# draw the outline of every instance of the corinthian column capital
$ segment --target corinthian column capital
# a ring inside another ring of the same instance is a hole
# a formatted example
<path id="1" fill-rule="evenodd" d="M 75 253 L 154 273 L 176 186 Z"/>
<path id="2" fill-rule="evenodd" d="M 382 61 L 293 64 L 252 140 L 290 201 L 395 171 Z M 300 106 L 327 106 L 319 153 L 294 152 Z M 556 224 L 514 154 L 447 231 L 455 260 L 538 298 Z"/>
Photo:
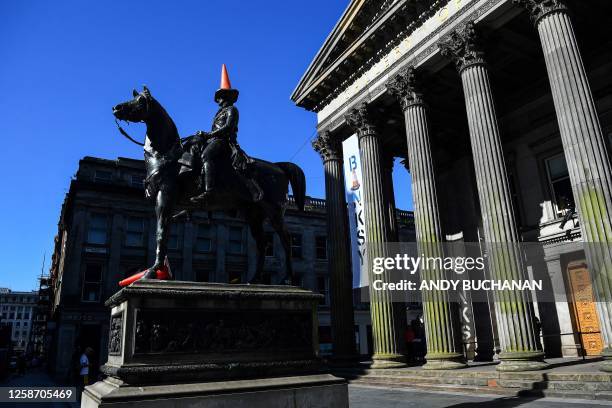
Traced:
<path id="1" fill-rule="evenodd" d="M 396 97 L 400 103 L 402 108 L 404 111 L 410 107 L 417 104 L 424 104 L 423 98 L 418 88 L 415 68 L 413 66 L 404 68 L 396 75 L 391 79 L 385 85 L 390 94 Z"/>
<path id="2" fill-rule="evenodd" d="M 475 65 L 485 63 L 484 54 L 480 45 L 480 37 L 475 25 L 473 22 L 468 22 L 463 26 L 451 32 L 446 38 L 442 39 L 438 45 L 442 55 L 454 61 L 459 72 L 463 71 L 466 68 Z"/>
<path id="3" fill-rule="evenodd" d="M 341 144 L 339 140 L 332 135 L 330 131 L 323 131 L 312 141 L 312 145 L 314 150 L 319 154 L 324 162 L 331 160 L 339 160 L 341 157 Z"/>
<path id="4" fill-rule="evenodd" d="M 367 103 L 363 102 L 356 107 L 349 110 L 347 114 L 345 114 L 345 120 L 348 125 L 356 131 L 359 138 L 368 135 L 376 135 L 376 130 L 373 118 L 368 107 Z"/>
<path id="5" fill-rule="evenodd" d="M 513 3 L 521 7 L 526 9 L 529 13 L 531 18 L 535 25 L 545 16 L 553 12 L 562 11 L 567 11 L 567 7 L 562 0 L 513 0 Z"/>

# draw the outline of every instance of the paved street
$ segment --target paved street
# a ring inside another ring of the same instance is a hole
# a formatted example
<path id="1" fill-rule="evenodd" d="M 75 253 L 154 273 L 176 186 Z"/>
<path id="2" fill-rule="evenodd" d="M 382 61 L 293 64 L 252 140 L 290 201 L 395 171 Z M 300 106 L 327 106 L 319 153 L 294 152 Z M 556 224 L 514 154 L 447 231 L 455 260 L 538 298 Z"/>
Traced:
<path id="1" fill-rule="evenodd" d="M 591 401 L 550 398 L 521 398 L 492 395 L 475 395 L 434 392 L 428 392 L 417 390 L 363 386 L 349 385 L 350 408 L 408 408 L 412 407 L 425 408 L 466 408 L 470 407 L 481 408 L 493 407 L 498 408 L 510 408 L 514 407 L 529 408 L 555 408 L 562 405 L 574 408 L 584 407 L 601 408 L 605 406 L 612 406 L 612 403 Z"/>
<path id="2" fill-rule="evenodd" d="M 511 408 L 515 407 L 528 408 L 555 408 L 563 404 L 573 408 L 601 408 L 607 406 L 612 406 L 612 403 L 593 401 L 547 398 L 521 398 L 492 395 L 474 395 L 437 392 L 428 392 L 419 390 L 350 385 L 349 388 L 350 408 L 466 408 L 470 407 L 481 408 L 493 407 L 498 408 Z M 52 386 L 56 385 L 43 371 L 33 371 L 22 377 L 13 377 L 9 380 L 0 383 L 2 387 Z M 8 407 L 27 408 L 49 407 L 54 408 L 77 408 L 79 403 L 50 403 L 46 404 L 36 403 L 24 403 L 16 404 L 0 403 L 0 408 Z"/>

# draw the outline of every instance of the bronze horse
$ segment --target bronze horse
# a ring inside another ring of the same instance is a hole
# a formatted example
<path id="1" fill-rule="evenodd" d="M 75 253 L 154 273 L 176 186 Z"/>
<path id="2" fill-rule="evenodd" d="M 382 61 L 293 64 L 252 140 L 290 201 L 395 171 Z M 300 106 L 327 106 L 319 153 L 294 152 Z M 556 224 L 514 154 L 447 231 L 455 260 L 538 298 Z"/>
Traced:
<path id="1" fill-rule="evenodd" d="M 263 198 L 255 203 L 243 180 L 229 163 L 222 164 L 216 174 L 218 187 L 213 195 L 203 203 L 195 205 L 188 199 L 197 193 L 199 171 L 181 171 L 180 159 L 186 150 L 183 146 L 193 140 L 193 136 L 181 140 L 174 122 L 158 101 L 152 97 L 150 92 L 145 86 L 142 92 L 133 91 L 134 99 L 114 106 L 113 113 L 116 119 L 132 122 L 143 122 L 146 126 L 146 136 L 144 146 L 147 175 L 145 182 L 145 196 L 155 201 L 155 209 L 157 221 L 156 241 L 157 245 L 155 263 L 146 271 L 144 278 L 156 278 L 156 271 L 162 267 L 167 253 L 167 243 L 170 224 L 177 215 L 197 209 L 208 211 L 220 210 L 237 211 L 243 214 L 249 226 L 257 248 L 257 259 L 256 274 L 249 282 L 256 283 L 262 282 L 266 243 L 263 222 L 268 219 L 281 240 L 286 260 L 285 276 L 279 282 L 293 284 L 293 273 L 291 261 L 291 238 L 284 223 L 284 215 L 288 201 L 288 187 L 290 183 L 298 210 L 303 211 L 305 199 L 305 179 L 303 171 L 295 164 L 287 162 L 272 163 L 255 158 L 251 166 L 251 173 L 263 191 Z M 173 215 L 176 207 L 180 207 L 184 210 Z"/>

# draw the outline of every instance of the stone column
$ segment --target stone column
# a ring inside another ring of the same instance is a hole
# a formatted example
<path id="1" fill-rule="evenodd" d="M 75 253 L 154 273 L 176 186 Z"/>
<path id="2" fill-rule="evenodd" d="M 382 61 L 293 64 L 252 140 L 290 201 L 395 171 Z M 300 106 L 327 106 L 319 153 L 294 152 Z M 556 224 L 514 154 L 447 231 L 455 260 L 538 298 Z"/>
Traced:
<path id="1" fill-rule="evenodd" d="M 390 242 L 394 242 L 388 216 L 388 209 L 385 204 L 383 184 L 381 137 L 377 132 L 367 105 L 363 103 L 356 108 L 351 109 L 345 117 L 346 123 L 355 130 L 359 139 L 364 193 L 364 208 L 366 235 L 366 259 L 389 256 L 385 245 Z M 377 291 L 370 285 L 370 307 L 374 345 L 373 368 L 389 368 L 403 366 L 405 359 L 403 352 L 403 335 L 406 325 L 406 316 L 401 304 L 393 303 L 389 291 Z M 380 275 L 373 275 L 370 266 L 366 265 L 371 284 L 375 280 L 390 281 L 387 271 Z"/>
<path id="2" fill-rule="evenodd" d="M 579 215 L 588 266 L 591 274 L 604 345 L 602 370 L 612 372 L 612 170 L 596 108 L 568 10 L 561 0 L 513 0 L 528 10 L 537 29 L 541 41 L 566 160 L 568 167 L 574 198 Z"/>
<path id="3" fill-rule="evenodd" d="M 357 361 L 354 325 L 354 317 L 352 283 L 352 273 L 350 255 L 347 210 L 343 169 L 342 150 L 341 141 L 326 131 L 320 134 L 313 142 L 313 147 L 320 155 L 323 162 L 325 174 L 326 207 L 327 227 L 328 267 L 330 279 L 330 308 L 333 344 L 333 358 L 338 363 Z"/>
<path id="4" fill-rule="evenodd" d="M 419 251 L 427 257 L 443 257 L 441 225 L 436 190 L 436 181 L 430 139 L 426 107 L 421 94 L 418 90 L 413 66 L 402 70 L 386 84 L 388 91 L 399 99 L 405 117 L 408 157 L 411 176 L 416 238 Z M 462 350 L 459 316 L 457 303 L 449 301 L 448 291 L 424 291 L 422 295 L 427 345 L 427 351 L 425 369 L 448 369 L 461 368 L 466 366 Z M 443 270 L 421 268 L 420 274 L 422 280 L 438 280 L 445 279 Z"/>
<path id="5" fill-rule="evenodd" d="M 382 161 L 385 203 L 388 209 L 389 223 L 393 242 L 399 241 L 399 231 L 396 213 L 393 180 L 393 174 L 394 158 L 392 154 L 384 152 Z"/>
<path id="6" fill-rule="evenodd" d="M 476 29 L 474 23 L 469 23 L 454 31 L 439 43 L 442 54 L 454 61 L 460 74 L 463 86 L 478 192 L 482 214 L 484 234 L 487 248 L 489 273 L 492 279 L 513 281 L 526 280 L 527 276 L 522 254 L 520 250 L 520 240 L 515 221 L 500 135 L 488 73 L 483 54 L 479 46 Z M 542 361 L 544 354 L 539 345 L 534 324 L 533 302 L 528 291 L 495 291 L 494 297 L 501 347 L 499 371 L 519 371 L 543 369 L 548 365 Z"/>

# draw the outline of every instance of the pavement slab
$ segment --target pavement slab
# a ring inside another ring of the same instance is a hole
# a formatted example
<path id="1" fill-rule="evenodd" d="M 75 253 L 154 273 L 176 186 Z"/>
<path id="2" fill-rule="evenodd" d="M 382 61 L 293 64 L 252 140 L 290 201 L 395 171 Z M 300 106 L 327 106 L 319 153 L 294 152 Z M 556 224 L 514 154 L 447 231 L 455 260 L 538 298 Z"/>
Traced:
<path id="1" fill-rule="evenodd" d="M 439 392 L 432 392 L 405 388 L 379 387 L 356 385 L 349 385 L 349 399 L 351 408 L 479 408 L 512 408 L 516 407 L 527 408 L 556 408 L 562 406 L 573 408 L 600 408 L 608 406 L 612 406 L 612 402 L 570 399 L 566 398 L 540 398 L 514 397 L 482 394 L 474 395 L 461 393 Z"/>

